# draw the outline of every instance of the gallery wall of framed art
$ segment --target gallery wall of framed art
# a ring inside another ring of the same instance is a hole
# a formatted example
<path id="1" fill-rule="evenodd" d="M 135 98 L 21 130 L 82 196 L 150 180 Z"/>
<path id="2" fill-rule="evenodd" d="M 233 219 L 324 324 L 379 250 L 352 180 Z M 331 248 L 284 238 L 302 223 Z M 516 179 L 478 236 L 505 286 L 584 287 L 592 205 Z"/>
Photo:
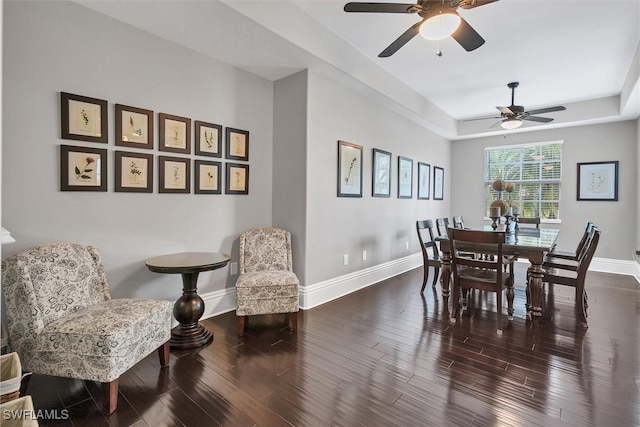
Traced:
<path id="1" fill-rule="evenodd" d="M 153 193 L 156 181 L 158 194 L 183 194 L 216 195 L 224 194 L 237 195 L 249 195 L 249 131 L 233 127 L 225 127 L 212 121 L 194 120 L 188 117 L 160 112 L 156 114 L 152 109 L 115 103 L 113 107 L 115 128 L 114 145 L 128 150 L 109 150 L 109 134 L 107 126 L 109 121 L 109 104 L 107 100 L 64 92 L 60 92 L 61 139 L 67 139 L 83 143 L 97 143 L 108 148 L 61 144 L 59 151 L 60 191 L 108 191 L 110 173 L 107 165 L 113 164 L 114 192 Z M 218 157 L 219 161 L 205 160 Z M 154 127 L 157 122 L 157 133 Z"/>

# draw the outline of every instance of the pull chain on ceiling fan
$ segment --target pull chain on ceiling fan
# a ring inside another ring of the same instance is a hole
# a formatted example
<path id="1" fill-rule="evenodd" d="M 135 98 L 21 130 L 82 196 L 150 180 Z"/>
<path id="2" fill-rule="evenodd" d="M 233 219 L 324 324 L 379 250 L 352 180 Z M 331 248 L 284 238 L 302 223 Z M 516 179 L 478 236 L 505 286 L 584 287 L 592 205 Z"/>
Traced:
<path id="1" fill-rule="evenodd" d="M 348 2 L 344 7 L 344 12 L 381 13 L 399 13 L 408 14 L 417 13 L 422 19 L 407 30 L 377 56 L 382 57 L 388 57 L 392 55 L 419 33 L 428 39 L 439 40 L 451 36 L 467 51 L 475 50 L 484 44 L 485 40 L 457 12 L 457 8 L 469 9 L 484 5 L 499 0 L 419 0 L 417 4 L 391 3 Z"/>

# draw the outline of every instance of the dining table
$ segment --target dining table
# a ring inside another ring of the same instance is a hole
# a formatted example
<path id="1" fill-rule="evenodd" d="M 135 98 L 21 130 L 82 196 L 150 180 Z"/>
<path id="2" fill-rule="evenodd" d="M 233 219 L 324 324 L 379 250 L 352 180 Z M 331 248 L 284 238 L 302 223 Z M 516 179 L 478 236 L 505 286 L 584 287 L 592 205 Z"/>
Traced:
<path id="1" fill-rule="evenodd" d="M 519 258 L 527 258 L 530 263 L 527 286 L 528 301 L 527 305 L 527 317 L 531 319 L 532 323 L 537 325 L 542 317 L 542 300 L 543 284 L 542 280 L 543 274 L 542 265 L 546 254 L 553 249 L 559 233 L 559 229 L 549 228 L 531 228 L 521 227 L 514 230 L 494 229 L 490 224 L 478 229 L 490 232 L 501 232 L 505 234 L 505 242 L 503 246 L 503 255 Z M 442 291 L 443 297 L 448 298 L 450 294 L 451 268 L 451 246 L 447 234 L 434 238 L 440 244 L 442 267 Z M 470 248 L 465 247 L 465 251 L 472 250 L 477 253 L 484 253 L 482 247 Z M 454 298 L 453 305 L 458 302 Z"/>

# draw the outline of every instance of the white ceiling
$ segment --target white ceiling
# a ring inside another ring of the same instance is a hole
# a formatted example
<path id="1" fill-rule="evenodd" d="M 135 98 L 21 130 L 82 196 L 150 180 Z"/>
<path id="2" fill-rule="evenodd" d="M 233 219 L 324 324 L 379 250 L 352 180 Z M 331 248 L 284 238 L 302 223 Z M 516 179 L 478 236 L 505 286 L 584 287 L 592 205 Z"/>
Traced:
<path id="1" fill-rule="evenodd" d="M 417 36 L 389 58 L 377 58 L 378 54 L 421 17 L 411 14 L 346 13 L 342 10 L 346 1 L 322 0 L 126 1 L 77 0 L 81 4 L 141 29 L 271 80 L 276 80 L 303 69 L 338 70 L 373 89 L 379 101 L 450 139 L 459 139 L 505 132 L 491 127 L 498 119 L 465 122 L 466 119 L 499 115 L 496 106 L 507 106 L 512 102 L 508 82 L 520 81 L 515 96 L 516 104 L 532 109 L 564 104 L 568 111 L 541 114 L 555 119 L 548 125 L 529 122 L 517 131 L 637 118 L 640 110 L 640 0 L 501 0 L 468 10 L 459 9 L 459 13 L 487 42 L 479 48 L 468 53 L 450 37 L 438 43 Z M 444 55 L 435 55 L 438 47 Z"/>

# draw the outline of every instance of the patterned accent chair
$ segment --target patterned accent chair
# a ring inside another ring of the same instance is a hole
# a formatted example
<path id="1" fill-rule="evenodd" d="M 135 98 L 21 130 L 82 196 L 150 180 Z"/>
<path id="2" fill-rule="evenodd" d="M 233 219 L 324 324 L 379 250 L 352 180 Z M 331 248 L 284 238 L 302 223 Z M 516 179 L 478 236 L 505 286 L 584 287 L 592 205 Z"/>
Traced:
<path id="1" fill-rule="evenodd" d="M 244 335 L 245 318 L 249 315 L 284 313 L 290 314 L 291 328 L 294 333 L 297 329 L 297 315 L 299 308 L 299 280 L 293 272 L 292 263 L 291 234 L 287 231 L 282 229 L 268 227 L 247 230 L 240 235 L 239 252 L 239 276 L 236 283 L 236 292 L 238 327 L 238 336 Z"/>
<path id="2" fill-rule="evenodd" d="M 116 410 L 118 396 L 118 377 L 157 348 L 162 368 L 169 365 L 169 345 L 172 317 L 172 305 L 170 301 L 139 299 L 111 299 L 107 278 L 97 248 L 69 243 L 52 243 L 32 248 L 10 257 L 2 264 L 2 285 L 5 297 L 11 349 L 19 354 L 23 369 L 34 373 L 100 382 L 102 386 L 104 411 L 110 414 Z"/>

